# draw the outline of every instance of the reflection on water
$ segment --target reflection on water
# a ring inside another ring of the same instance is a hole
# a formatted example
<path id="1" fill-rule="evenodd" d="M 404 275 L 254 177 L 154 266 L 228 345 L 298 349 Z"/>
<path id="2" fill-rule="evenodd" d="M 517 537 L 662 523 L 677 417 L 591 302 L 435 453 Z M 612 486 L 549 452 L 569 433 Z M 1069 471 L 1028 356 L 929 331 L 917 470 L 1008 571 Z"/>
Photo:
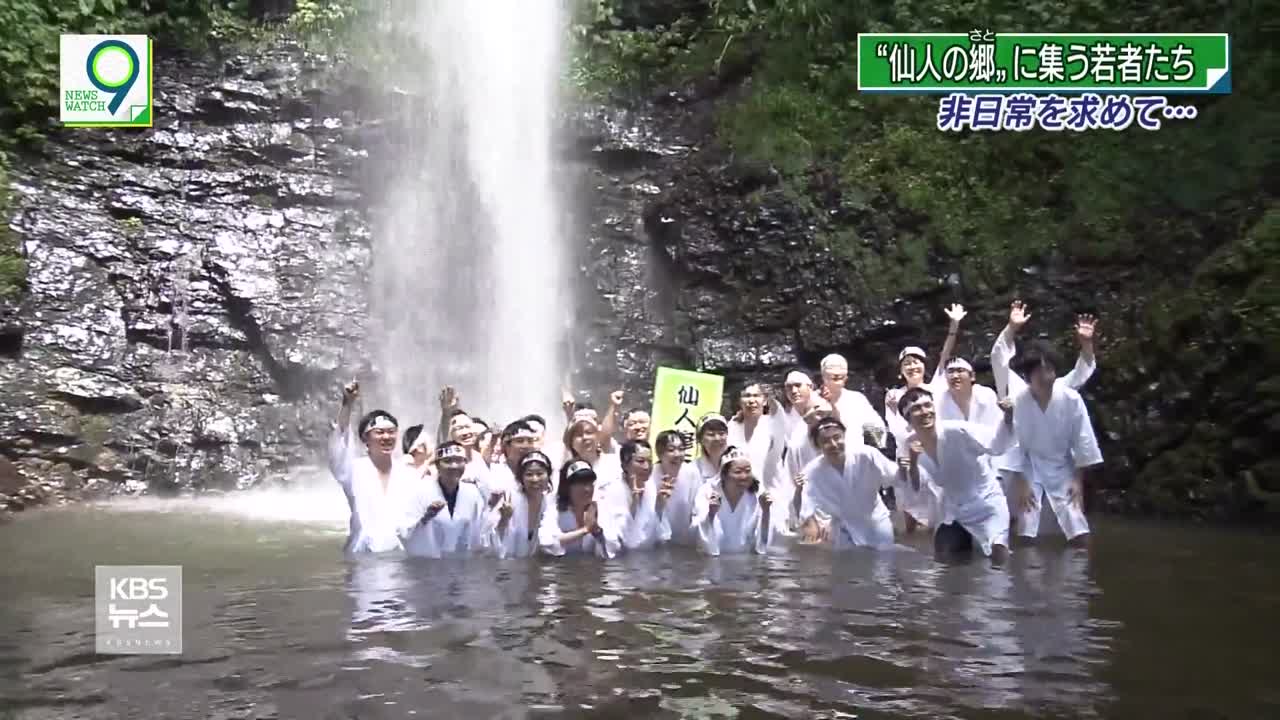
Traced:
<path id="1" fill-rule="evenodd" d="M 1278 636 L 1274 544 L 1246 534 L 1102 524 L 1093 555 L 1057 547 L 1017 551 L 1004 572 L 980 563 L 943 567 L 919 550 L 833 554 L 807 547 L 784 556 L 702 558 L 686 552 L 663 551 L 602 563 L 589 557 L 533 562 L 341 558 L 345 518 L 319 516 L 284 523 L 260 497 L 211 502 L 110 505 L 37 513 L 0 527 L 0 542 L 10 559 L 0 572 L 0 718 L 144 718 L 656 717 L 1005 718 L 1040 717 L 1278 717 L 1269 639 Z M 182 656 L 95 656 L 92 633 L 93 564 L 183 564 L 186 650 Z M 1229 671 L 1215 670 L 1213 657 L 1230 656 Z"/>

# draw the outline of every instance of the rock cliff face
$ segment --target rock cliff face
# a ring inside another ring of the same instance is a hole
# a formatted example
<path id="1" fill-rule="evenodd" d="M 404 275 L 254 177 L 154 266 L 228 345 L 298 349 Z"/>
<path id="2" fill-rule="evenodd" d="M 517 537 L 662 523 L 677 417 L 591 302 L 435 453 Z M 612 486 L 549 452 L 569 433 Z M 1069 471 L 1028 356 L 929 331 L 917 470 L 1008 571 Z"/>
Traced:
<path id="1" fill-rule="evenodd" d="M 247 58 L 163 58 L 156 67 L 156 129 L 142 133 L 111 131 L 63 133 L 38 157 L 19 158 L 13 173 L 16 211 L 12 223 L 29 261 L 28 287 L 20 305 L 0 306 L 0 507 L 18 509 L 59 497 L 118 491 L 227 490 L 268 482 L 317 459 L 339 381 L 364 367 L 370 193 L 376 193 L 380 154 L 394 151 L 394 127 L 359 114 L 363 90 L 335 83 L 329 61 L 283 46 Z M 861 388 L 878 407 L 886 388 L 896 384 L 895 353 L 906 343 L 937 351 L 946 332 L 941 306 L 962 301 L 969 309 L 958 350 L 982 369 L 1014 295 L 1036 308 L 1031 330 L 1064 341 L 1075 311 L 1094 310 L 1103 316 L 1099 374 L 1086 390 L 1108 464 L 1094 482 L 1108 508 L 1231 516 L 1260 508 L 1244 471 L 1266 484 L 1267 447 L 1258 441 L 1279 396 L 1263 394 L 1261 403 L 1235 405 L 1239 383 L 1266 383 L 1268 370 L 1243 370 L 1228 387 L 1216 383 L 1221 364 L 1157 366 L 1147 327 L 1173 311 L 1144 297 L 1144 279 L 1135 269 L 1034 266 L 1008 287 L 977 286 L 955 261 L 928 257 L 926 273 L 892 288 L 823 237 L 824 217 L 855 226 L 864 253 L 887 253 L 909 232 L 873 200 L 841 196 L 817 170 L 799 200 L 772 169 L 744 162 L 716 144 L 711 110 L 744 87 L 739 76 L 677 89 L 636 107 L 584 107 L 568 114 L 561 145 L 565 184 L 577 190 L 579 322 L 570 344 L 576 386 L 602 407 L 609 389 L 626 387 L 629 405 L 647 407 L 655 367 L 673 365 L 724 373 L 731 393 L 748 376 L 776 383 L 792 365 L 812 371 L 826 352 L 842 352 L 852 363 L 851 387 Z M 1201 351 L 1229 358 L 1254 351 L 1219 338 Z"/>

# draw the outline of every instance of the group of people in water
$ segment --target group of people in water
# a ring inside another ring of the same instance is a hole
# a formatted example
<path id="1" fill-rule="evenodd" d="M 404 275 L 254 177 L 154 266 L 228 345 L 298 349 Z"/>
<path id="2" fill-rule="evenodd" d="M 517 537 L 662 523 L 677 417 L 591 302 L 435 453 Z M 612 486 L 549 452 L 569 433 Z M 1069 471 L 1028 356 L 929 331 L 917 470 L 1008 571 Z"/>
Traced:
<path id="1" fill-rule="evenodd" d="M 461 408 L 457 393 L 447 386 L 441 393 L 442 418 L 434 438 L 418 424 L 401 433 L 397 419 L 385 410 L 371 410 L 351 426 L 359 385 L 347 384 L 329 446 L 330 468 L 347 497 L 351 513 L 347 551 L 358 553 L 400 552 L 430 558 L 484 553 L 503 558 L 590 553 L 606 559 L 667 544 L 689 546 L 709 555 L 777 552 L 792 543 L 887 549 L 896 545 L 890 506 L 902 512 L 905 533 L 930 532 L 939 557 L 980 553 L 1000 565 L 1009 554 L 1010 535 L 1029 540 L 1059 529 L 1071 545 L 1087 544 L 1090 529 L 1083 510 L 1083 472 L 1103 461 L 1085 403 L 1077 391 L 1095 372 L 1093 316 L 1078 315 L 1075 330 L 1081 353 L 1071 371 L 1060 377 L 1061 362 L 1047 342 L 1015 342 L 1031 313 L 1016 300 L 990 354 L 995 389 L 977 383 L 972 363 L 952 355 L 964 309 L 957 304 L 946 308 L 950 328 L 933 375 L 926 374 L 927 353 L 919 347 L 904 347 L 897 357 L 902 386 L 887 391 L 881 415 L 861 392 L 846 388 L 849 364 L 838 354 L 822 359 L 819 383 L 799 369 L 784 376 L 785 403 L 765 383 L 751 382 L 740 390 L 735 415 L 708 414 L 699 420 L 692 451 L 680 433 L 666 429 L 650 439 L 650 416 L 642 410 L 621 411 L 624 395 L 614 391 L 605 415 L 567 395 L 561 445 L 547 440 L 547 419 L 532 413 L 496 429 Z"/>

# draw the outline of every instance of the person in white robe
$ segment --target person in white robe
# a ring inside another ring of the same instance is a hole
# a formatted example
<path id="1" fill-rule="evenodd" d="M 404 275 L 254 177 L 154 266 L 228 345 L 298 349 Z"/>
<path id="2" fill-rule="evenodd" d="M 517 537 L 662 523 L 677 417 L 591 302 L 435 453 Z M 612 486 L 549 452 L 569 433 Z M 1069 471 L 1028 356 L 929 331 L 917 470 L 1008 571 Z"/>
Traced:
<path id="1" fill-rule="evenodd" d="M 478 553 L 486 548 L 492 529 L 485 499 L 474 484 L 462 482 L 467 460 L 467 450 L 462 446 L 451 441 L 441 444 L 436 451 L 436 472 L 423 478 L 415 502 L 406 507 L 404 521 L 398 529 L 406 554 L 415 557 L 439 558 L 449 556 L 465 556 Z"/>
<path id="2" fill-rule="evenodd" d="M 809 405 L 802 425 L 792 429 L 788 437 L 784 467 L 788 476 L 792 477 L 798 492 L 789 505 L 790 521 L 799 533 L 801 544 L 817 544 L 829 538 L 830 515 L 813 507 L 811 494 L 804 475 L 804 468 L 821 454 L 811 438 L 811 430 L 821 419 L 833 417 L 832 406 L 825 400 L 816 397 Z"/>
<path id="3" fill-rule="evenodd" d="M 618 453 L 622 471 L 623 482 L 628 494 L 628 504 L 627 511 L 622 519 L 622 535 L 624 547 L 629 550 L 651 548 L 655 543 L 655 534 L 651 528 L 655 522 L 651 514 L 655 508 L 651 499 L 647 505 L 645 495 L 648 481 L 653 469 L 653 456 L 652 449 L 647 441 L 630 439 L 620 444 Z"/>
<path id="4" fill-rule="evenodd" d="M 376 553 L 400 550 L 402 546 L 397 531 L 402 519 L 406 500 L 411 497 L 422 472 L 405 463 L 393 462 L 392 457 L 397 442 L 398 422 L 391 414 L 383 410 L 373 410 L 361 418 L 354 432 L 350 426 L 353 407 L 359 396 L 359 383 L 353 382 L 344 387 L 342 403 L 337 420 L 333 423 L 328 448 L 328 460 L 331 473 L 344 492 L 350 511 L 349 534 L 343 550 L 352 553 Z M 356 437 L 364 444 L 366 454 L 356 456 Z"/>
<path id="5" fill-rule="evenodd" d="M 884 402 L 885 416 L 889 431 L 899 446 L 910 431 L 908 423 L 898 412 L 899 400 L 907 390 L 917 387 L 924 387 L 936 396 L 944 390 L 946 385 L 944 370 L 948 365 L 954 350 L 960 324 L 966 313 L 962 305 L 953 304 L 943 309 L 949 320 L 949 329 L 932 377 L 929 381 L 925 382 L 927 356 L 924 350 L 917 346 L 909 346 L 900 351 L 898 358 L 899 373 L 904 385 L 886 391 Z"/>
<path id="6" fill-rule="evenodd" d="M 695 438 L 700 451 L 693 463 L 703 483 L 713 483 L 719 478 L 722 456 L 729 446 L 728 439 L 729 425 L 727 419 L 718 413 L 707 413 L 699 421 Z"/>
<path id="7" fill-rule="evenodd" d="M 692 547 L 697 544 L 698 533 L 692 522 L 695 502 L 704 481 L 694 464 L 685 462 L 685 450 L 683 437 L 677 431 L 669 430 L 659 433 L 655 440 L 659 460 L 647 477 L 637 511 L 636 533 L 631 541 L 641 548 L 668 543 Z"/>
<path id="8" fill-rule="evenodd" d="M 920 347 L 910 346 L 901 350 L 898 357 L 900 374 L 906 385 L 888 390 L 885 397 L 885 420 L 897 448 L 901 448 L 911 431 L 908 423 L 898 412 L 898 401 L 906 391 L 919 387 L 924 387 L 939 393 L 945 386 L 945 378 L 941 370 L 955 342 L 954 332 L 959 320 L 953 318 L 953 333 L 949 334 L 943 350 L 943 357 L 929 383 L 924 383 L 926 363 L 925 351 Z M 895 508 L 902 513 L 905 532 L 911 534 L 919 528 L 936 529 L 940 509 L 940 490 L 927 479 L 918 488 L 909 483 L 897 483 L 894 488 Z"/>
<path id="9" fill-rule="evenodd" d="M 704 484 L 697 494 L 691 525 L 696 529 L 698 547 L 701 552 L 711 556 L 748 553 L 765 554 L 774 543 L 774 524 L 770 518 L 772 499 L 767 491 L 762 491 L 760 482 L 753 473 L 750 454 L 742 450 L 732 447 L 723 455 L 721 472 L 716 482 Z"/>
<path id="10" fill-rule="evenodd" d="M 539 544 L 538 533 L 552 504 L 549 493 L 550 482 L 553 466 L 549 457 L 540 451 L 532 450 L 522 456 L 516 468 L 515 479 L 517 486 L 516 492 L 507 495 L 497 509 L 497 515 L 491 547 L 499 558 L 526 558 L 535 554 Z"/>
<path id="11" fill-rule="evenodd" d="M 811 496 L 813 509 L 825 511 L 831 518 L 830 533 L 833 549 L 842 550 L 857 547 L 887 549 L 894 546 L 894 532 L 891 516 L 880 495 L 880 489 L 891 486 L 903 474 L 897 464 L 875 448 L 859 443 L 847 443 L 845 424 L 834 418 L 823 418 L 811 429 L 811 438 L 822 454 L 804 467 L 805 487 Z"/>
<path id="12" fill-rule="evenodd" d="M 794 479 L 783 470 L 783 457 L 787 439 L 781 403 L 760 383 L 750 383 L 742 389 L 739 399 L 739 413 L 729 422 L 728 444 L 749 454 L 753 471 L 767 493 L 772 497 L 781 499 L 789 505 L 797 490 Z M 794 530 L 788 527 L 789 512 L 784 508 L 779 512 L 771 513 L 771 518 L 775 525 L 774 532 L 782 536 L 794 535 Z"/>
<path id="13" fill-rule="evenodd" d="M 806 427 L 805 417 L 815 401 L 821 401 L 814 391 L 814 385 L 811 378 L 803 372 L 797 370 L 789 372 L 784 381 L 784 392 L 788 401 L 788 405 L 780 416 L 784 426 L 785 435 L 788 439 L 796 429 Z"/>
<path id="14" fill-rule="evenodd" d="M 877 412 L 863 393 L 845 388 L 848 378 L 848 363 L 842 355 L 832 354 L 825 357 L 821 363 L 823 387 L 819 395 L 832 404 L 835 416 L 847 427 L 853 430 L 846 435 L 846 442 L 855 445 L 864 443 L 864 435 L 868 433 L 881 439 L 876 443 L 883 448 L 883 437 L 887 431 L 887 425 L 883 417 Z"/>
<path id="15" fill-rule="evenodd" d="M 562 467 L 556 495 L 556 506 L 545 512 L 539 534 L 539 544 L 543 553 L 553 556 L 563 556 L 567 554 L 591 554 L 607 559 L 617 557 L 623 550 L 620 528 L 615 523 L 618 516 L 600 512 L 595 497 L 596 473 L 587 461 L 573 460 Z"/>
<path id="16" fill-rule="evenodd" d="M 1008 321 L 993 345 L 991 357 L 998 398 L 1015 399 L 1026 392 L 1027 386 L 1024 380 L 1011 370 L 1011 362 L 1017 351 L 1016 336 L 1032 316 L 1029 307 L 1016 299 L 1011 305 Z M 1092 315 L 1082 314 L 1077 317 L 1076 336 L 1080 352 L 1073 370 L 1054 381 L 1060 386 L 1078 390 L 1083 387 L 1096 371 L 1096 360 L 1093 342 L 1096 320 Z M 1022 479 L 1021 475 L 1025 462 L 1025 454 L 1016 443 L 1008 451 L 995 461 L 1007 499 L 1011 502 L 1010 511 L 1015 524 L 1021 513 L 1013 504 L 1018 495 Z"/>
<path id="17" fill-rule="evenodd" d="M 403 452 L 402 461 L 411 467 L 421 472 L 427 467 L 434 456 L 434 452 L 430 447 L 429 438 L 423 433 L 424 425 L 420 424 L 408 427 L 402 435 L 401 440 Z"/>
<path id="18" fill-rule="evenodd" d="M 611 515 L 613 527 L 622 527 L 630 505 L 630 495 L 622 475 L 621 461 L 617 453 L 605 453 L 599 443 L 599 426 L 589 419 L 582 419 L 572 423 L 564 432 L 563 440 L 569 456 L 564 465 L 570 464 L 576 460 L 586 461 L 595 472 L 594 491 L 599 513 Z"/>
<path id="19" fill-rule="evenodd" d="M 486 486 L 482 491 L 489 503 L 490 508 L 495 508 L 502 497 L 518 494 L 520 489 L 516 474 L 520 461 L 529 453 L 536 449 L 537 432 L 531 424 L 524 420 L 516 420 L 506 426 L 499 437 L 499 441 L 502 455 L 502 461 L 489 465 Z"/>
<path id="20" fill-rule="evenodd" d="M 942 512 L 935 534 L 935 551 L 943 558 L 969 550 L 976 544 L 982 554 L 1000 565 L 1007 559 L 1009 524 L 1008 506 L 993 466 L 986 458 L 1000 455 L 1012 443 L 1011 414 L 1002 411 L 1002 420 L 994 427 L 961 420 L 939 420 L 932 393 L 922 388 L 912 388 L 900 398 L 899 413 L 908 420 L 913 430 L 899 450 L 900 463 L 914 486 L 929 480 L 942 489 Z"/>
<path id="21" fill-rule="evenodd" d="M 1102 463 L 1103 459 L 1084 400 L 1077 391 L 1057 382 L 1057 359 L 1051 347 L 1039 343 L 1022 353 L 1013 360 L 1015 370 L 1026 379 L 1028 389 L 1013 400 L 1014 427 L 1018 443 L 1024 455 L 1022 473 L 1016 487 L 1017 533 L 1019 537 L 1029 539 L 1042 535 L 1042 503 L 1047 505 L 1069 543 L 1078 546 L 1088 544 L 1089 526 L 1083 511 L 1083 485 L 1085 469 Z"/>

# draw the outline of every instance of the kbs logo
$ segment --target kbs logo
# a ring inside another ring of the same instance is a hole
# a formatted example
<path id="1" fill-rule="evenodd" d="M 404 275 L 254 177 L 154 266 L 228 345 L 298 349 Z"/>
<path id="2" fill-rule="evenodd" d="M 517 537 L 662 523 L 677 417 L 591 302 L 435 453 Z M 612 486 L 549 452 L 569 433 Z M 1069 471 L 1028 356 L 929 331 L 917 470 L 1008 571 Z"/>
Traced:
<path id="1" fill-rule="evenodd" d="M 95 571 L 95 604 L 96 650 L 102 654 L 173 654 L 182 652 L 182 608 L 181 595 L 182 581 L 181 566 L 96 566 Z"/>

